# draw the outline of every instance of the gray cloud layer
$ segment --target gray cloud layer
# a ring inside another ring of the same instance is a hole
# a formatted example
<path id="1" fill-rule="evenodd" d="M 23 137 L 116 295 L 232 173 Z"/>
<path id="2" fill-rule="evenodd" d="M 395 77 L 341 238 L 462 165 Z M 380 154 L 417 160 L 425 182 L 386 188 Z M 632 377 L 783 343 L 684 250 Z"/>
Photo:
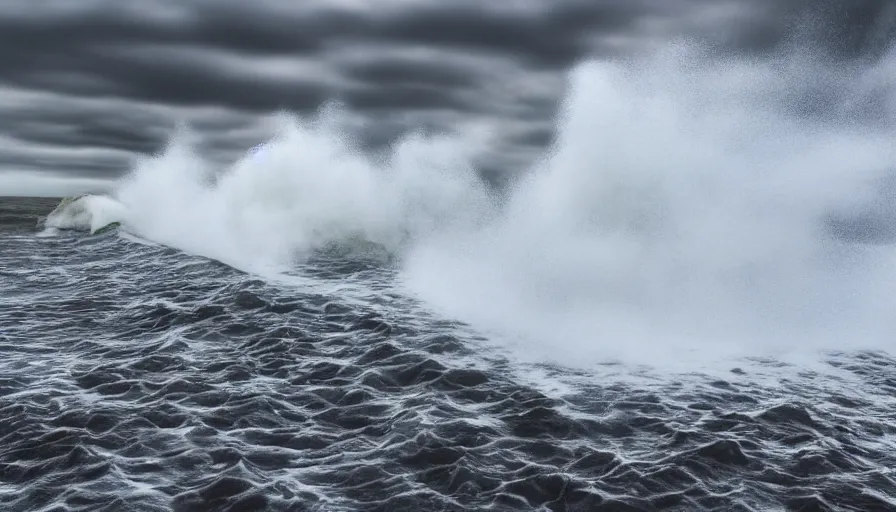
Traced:
<path id="1" fill-rule="evenodd" d="M 51 0 L 0 4 L 0 144 L 0 170 L 57 172 L 80 177 L 113 177 L 126 170 L 133 155 L 159 150 L 178 120 L 197 126 L 207 138 L 210 156 L 226 162 L 264 135 L 258 117 L 280 109 L 307 113 L 331 98 L 339 100 L 364 119 L 377 120 L 377 130 L 362 133 L 369 145 L 385 144 L 402 131 L 423 126 L 449 129 L 467 121 L 490 120 L 506 124 L 505 159 L 492 162 L 493 169 L 504 170 L 542 146 L 551 138 L 551 116 L 562 88 L 565 69 L 584 55 L 611 56 L 644 49 L 652 42 L 687 33 L 710 39 L 735 51 L 764 51 L 779 43 L 795 25 L 792 18 L 810 4 L 803 0 L 550 0 L 507 0 L 496 4 L 471 0 L 296 1 L 280 0 L 146 0 L 138 3 L 113 0 Z M 848 58 L 874 49 L 890 36 L 880 18 L 888 15 L 885 0 L 816 3 L 812 37 L 822 37 L 833 54 Z"/>

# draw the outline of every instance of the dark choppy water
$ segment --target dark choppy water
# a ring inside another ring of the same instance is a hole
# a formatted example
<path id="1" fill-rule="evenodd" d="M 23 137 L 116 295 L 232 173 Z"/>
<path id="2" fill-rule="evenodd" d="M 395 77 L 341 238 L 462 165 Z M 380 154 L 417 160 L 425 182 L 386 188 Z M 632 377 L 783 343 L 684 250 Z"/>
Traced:
<path id="1" fill-rule="evenodd" d="M 423 308 L 391 291 L 389 269 L 374 263 L 324 257 L 297 270 L 296 283 L 268 284 L 217 263 L 114 234 L 96 238 L 35 236 L 35 219 L 53 208 L 55 200 L 3 199 L 0 203 L 0 508 L 7 511 L 192 510 L 385 510 L 579 510 L 583 511 L 690 510 L 896 510 L 896 361 L 888 355 L 869 353 L 832 355 L 824 368 L 805 369 L 766 362 L 732 369 L 726 376 L 662 376 L 611 365 L 588 374 L 512 362 L 489 350 L 461 326 L 426 314 Z"/>

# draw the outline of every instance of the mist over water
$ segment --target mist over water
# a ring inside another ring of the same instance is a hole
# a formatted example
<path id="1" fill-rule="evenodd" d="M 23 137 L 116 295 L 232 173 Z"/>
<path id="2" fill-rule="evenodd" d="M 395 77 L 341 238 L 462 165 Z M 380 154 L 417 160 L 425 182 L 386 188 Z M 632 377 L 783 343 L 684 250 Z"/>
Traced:
<path id="1" fill-rule="evenodd" d="M 328 109 L 312 120 L 281 117 L 279 133 L 262 151 L 252 153 L 216 179 L 192 149 L 188 134 L 178 136 L 163 155 L 144 160 L 114 193 L 127 208 L 126 226 L 140 236 L 256 272 L 276 272 L 331 244 L 363 240 L 382 245 L 398 257 L 404 287 L 437 310 L 489 332 L 535 359 L 573 365 L 619 360 L 660 365 L 709 361 L 719 356 L 810 355 L 820 349 L 890 348 L 896 283 L 896 250 L 878 236 L 894 224 L 881 186 L 894 170 L 894 56 L 890 54 L 868 65 L 835 65 L 807 53 L 792 52 L 769 59 L 724 57 L 696 45 L 678 43 L 648 58 L 583 63 L 574 70 L 560 115 L 557 139 L 539 162 L 499 195 L 478 177 L 473 163 L 482 145 L 482 133 L 442 137 L 408 136 L 381 158 L 369 157 L 340 127 L 340 110 Z"/>

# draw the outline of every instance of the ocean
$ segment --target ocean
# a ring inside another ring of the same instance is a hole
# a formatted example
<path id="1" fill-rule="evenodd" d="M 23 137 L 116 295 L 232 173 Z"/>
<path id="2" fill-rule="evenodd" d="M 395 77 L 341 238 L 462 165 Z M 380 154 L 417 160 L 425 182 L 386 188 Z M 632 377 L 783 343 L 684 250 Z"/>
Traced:
<path id="1" fill-rule="evenodd" d="M 892 167 L 894 131 L 890 124 L 784 108 L 781 103 L 816 62 L 707 61 L 693 49 L 679 48 L 648 63 L 585 63 L 573 73 L 553 148 L 522 178 L 501 189 L 478 178 L 469 151 L 482 137 L 415 136 L 404 139 L 386 155 L 367 157 L 340 130 L 338 109 L 314 119 L 283 117 L 278 135 L 222 173 L 213 172 L 183 135 L 161 154 L 146 158 L 110 189 L 79 200 L 78 207 L 47 219 L 61 198 L 0 198 L 0 509 L 11 511 L 374 511 L 536 510 L 547 511 L 896 511 L 896 360 L 893 355 L 895 250 L 875 226 L 886 220 L 888 202 L 875 195 Z M 856 101 L 880 91 L 862 80 L 825 101 Z M 88 232 L 116 220 L 122 228 L 95 236 Z"/>

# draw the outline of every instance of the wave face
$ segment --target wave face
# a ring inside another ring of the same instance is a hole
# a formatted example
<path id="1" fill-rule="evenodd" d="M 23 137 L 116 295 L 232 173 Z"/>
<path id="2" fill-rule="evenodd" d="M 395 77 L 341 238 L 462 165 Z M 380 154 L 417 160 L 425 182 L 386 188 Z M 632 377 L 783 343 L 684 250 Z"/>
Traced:
<path id="1" fill-rule="evenodd" d="M 494 194 L 474 171 L 482 133 L 442 137 L 408 136 L 379 158 L 366 155 L 340 127 L 341 111 L 329 108 L 312 119 L 281 117 L 278 135 L 219 176 L 213 174 L 182 133 L 163 155 L 143 161 L 113 195 L 127 207 L 129 226 L 140 236 L 252 271 L 280 271 L 333 244 L 362 240 L 383 246 L 399 257 L 406 288 L 442 311 L 525 347 L 525 354 L 569 364 L 619 358 L 664 364 L 712 354 L 777 354 L 804 349 L 889 346 L 894 283 L 893 252 L 888 245 L 863 243 L 894 225 L 879 191 L 892 172 L 894 159 L 893 55 L 870 64 L 834 65 L 807 54 L 791 53 L 768 59 L 722 57 L 696 45 L 679 44 L 649 59 L 582 63 L 572 74 L 555 143 L 537 165 L 504 194 Z"/>

